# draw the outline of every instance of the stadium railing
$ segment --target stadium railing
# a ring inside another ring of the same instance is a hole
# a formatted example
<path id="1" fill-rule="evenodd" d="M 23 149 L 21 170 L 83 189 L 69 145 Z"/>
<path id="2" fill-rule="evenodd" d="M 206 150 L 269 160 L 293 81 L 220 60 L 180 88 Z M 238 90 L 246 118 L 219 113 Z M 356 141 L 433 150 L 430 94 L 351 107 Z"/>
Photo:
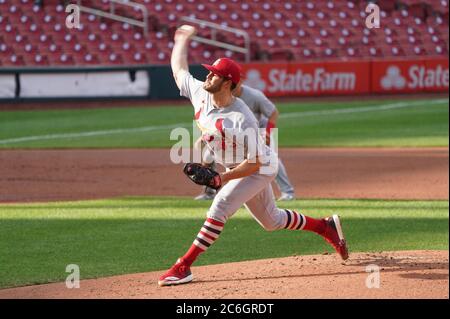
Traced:
<path id="1" fill-rule="evenodd" d="M 237 52 L 245 54 L 245 60 L 247 63 L 250 62 L 250 38 L 249 34 L 245 31 L 240 29 L 233 28 L 203 20 L 186 16 L 181 18 L 181 23 L 185 22 L 191 24 L 197 25 L 201 28 L 211 28 L 211 38 L 209 38 L 198 36 L 194 36 L 192 40 L 214 46 Z M 217 31 L 231 33 L 238 37 L 241 36 L 244 40 L 244 45 L 243 47 L 220 41 L 216 39 Z"/>
<path id="2" fill-rule="evenodd" d="M 142 4 L 130 1 L 116 0 L 109 0 L 109 12 L 104 11 L 99 9 L 86 6 L 83 7 L 82 0 L 77 0 L 77 4 L 82 12 L 84 12 L 115 20 L 126 23 L 136 26 L 144 28 L 144 34 L 148 36 L 148 18 L 149 16 L 147 8 Z M 128 17 L 122 16 L 116 13 L 116 6 L 117 4 L 131 7 L 138 11 L 142 11 L 142 21 Z"/>

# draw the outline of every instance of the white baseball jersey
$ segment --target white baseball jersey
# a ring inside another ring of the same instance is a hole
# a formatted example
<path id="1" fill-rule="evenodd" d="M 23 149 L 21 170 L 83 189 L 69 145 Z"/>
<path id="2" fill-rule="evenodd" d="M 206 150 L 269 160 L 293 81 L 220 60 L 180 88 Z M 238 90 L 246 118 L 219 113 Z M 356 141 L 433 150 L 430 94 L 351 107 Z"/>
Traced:
<path id="1" fill-rule="evenodd" d="M 268 119 L 276 109 L 275 105 L 268 99 L 262 91 L 255 89 L 245 85 L 241 85 L 241 94 L 240 99 L 242 99 L 246 105 L 250 108 L 259 122 L 259 128 L 266 128 L 268 123 Z M 276 182 L 280 190 L 284 194 L 290 194 L 294 195 L 294 188 L 289 180 L 286 169 L 282 163 L 281 159 L 278 159 L 278 173 L 276 177 Z"/>
<path id="2" fill-rule="evenodd" d="M 180 84 L 180 95 L 189 98 L 194 108 L 195 115 L 194 118 L 202 133 L 202 138 L 212 153 L 215 161 L 228 168 L 233 168 L 240 164 L 245 159 L 253 160 L 258 156 L 261 162 L 275 165 L 271 149 L 266 146 L 259 133 L 257 120 L 253 114 L 241 99 L 235 98 L 229 106 L 222 108 L 215 107 L 212 102 L 212 95 L 203 88 L 203 82 L 194 78 L 190 73 L 187 72 L 181 75 Z M 244 139 L 239 139 L 244 132 L 250 134 L 248 138 Z M 238 155 L 242 154 L 243 156 L 227 156 L 227 151 Z M 240 134 L 237 138 L 228 133 Z"/>
<path id="3" fill-rule="evenodd" d="M 241 89 L 241 94 L 240 98 L 244 101 L 253 113 L 258 121 L 260 127 L 265 127 L 267 124 L 267 120 L 272 114 L 276 109 L 275 105 L 259 90 L 250 87 L 242 84 Z"/>
<path id="4" fill-rule="evenodd" d="M 214 160 L 228 168 L 233 168 L 243 161 L 224 162 L 222 157 L 218 156 L 224 147 L 223 136 L 225 132 L 225 141 L 228 138 L 225 129 L 236 129 L 240 131 L 252 129 L 260 147 L 258 155 L 263 163 L 267 160 L 266 171 L 261 169 L 252 175 L 241 178 L 231 180 L 220 189 L 207 213 L 207 217 L 225 223 L 243 204 L 254 217 L 265 229 L 272 230 L 284 228 L 288 221 L 286 211 L 277 208 L 274 199 L 271 183 L 274 179 L 278 168 L 278 156 L 265 143 L 258 131 L 257 120 L 245 103 L 240 98 L 235 98 L 230 106 L 223 108 L 216 108 L 212 103 L 212 95 L 203 88 L 203 82 L 196 80 L 190 73 L 186 72 L 180 76 L 180 94 L 190 99 L 194 107 L 196 122 L 202 132 L 202 137 L 209 149 L 213 151 Z M 225 144 L 225 148 L 232 145 L 239 149 L 245 148 L 245 143 Z M 249 160 L 254 154 L 249 151 L 246 155 Z"/>

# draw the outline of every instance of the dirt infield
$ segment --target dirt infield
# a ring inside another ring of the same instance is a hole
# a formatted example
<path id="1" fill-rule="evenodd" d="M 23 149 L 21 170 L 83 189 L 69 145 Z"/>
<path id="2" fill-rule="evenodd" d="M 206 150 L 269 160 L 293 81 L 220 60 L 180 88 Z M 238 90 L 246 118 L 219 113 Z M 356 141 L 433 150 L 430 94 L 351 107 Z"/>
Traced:
<path id="1" fill-rule="evenodd" d="M 195 196 L 201 189 L 189 181 L 182 173 L 182 164 L 175 165 L 171 163 L 168 149 L 146 150 L 122 150 L 0 150 L 0 202 L 24 202 L 70 200 L 104 198 L 128 195 Z M 449 199 L 449 148 L 430 148 L 428 149 L 281 149 L 280 154 L 292 182 L 296 187 L 296 195 L 300 198 L 360 198 L 383 199 Z"/>
<path id="2" fill-rule="evenodd" d="M 262 298 L 266 299 L 347 298 L 449 298 L 449 256 L 448 251 L 404 251 L 396 252 L 362 253 L 354 254 L 344 263 L 335 255 L 302 256 L 193 267 L 194 280 L 191 284 L 169 287 L 158 287 L 157 280 L 162 272 L 143 273 L 88 280 L 81 280 L 79 289 L 67 289 L 65 283 L 59 283 L 0 290 L 0 298 L 97 298 L 140 298 L 227 299 Z M 373 270 L 379 270 L 379 278 L 374 277 Z"/>
<path id="3" fill-rule="evenodd" d="M 67 289 L 64 283 L 60 283 L 0 290 L 0 298 L 215 298 L 426 298 L 448 298 L 449 270 L 448 251 L 405 251 L 401 252 L 351 253 L 349 260 L 344 263 L 335 255 L 301 256 L 198 267 L 192 268 L 196 280 L 188 285 L 159 288 L 156 283 L 162 272 L 152 272 L 81 281 L 81 289 Z M 131 195 L 149 195 L 194 196 L 201 190 L 186 179 L 181 172 L 182 165 L 170 163 L 168 150 L 133 150 L 0 150 L 0 203 L 89 199 Z M 280 153 L 299 198 L 362 198 L 385 199 L 449 199 L 449 148 L 429 148 L 424 149 L 282 149 Z M 366 288 L 366 282 L 369 274 L 366 270 L 368 265 L 376 265 L 380 271 L 380 288 Z"/>

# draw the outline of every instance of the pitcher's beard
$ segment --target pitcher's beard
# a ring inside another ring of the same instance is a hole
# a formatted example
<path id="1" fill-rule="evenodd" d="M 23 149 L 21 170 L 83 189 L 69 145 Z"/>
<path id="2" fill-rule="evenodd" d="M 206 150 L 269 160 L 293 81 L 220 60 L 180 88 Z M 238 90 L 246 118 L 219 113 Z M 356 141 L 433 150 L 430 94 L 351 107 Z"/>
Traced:
<path id="1" fill-rule="evenodd" d="M 221 89 L 223 83 L 224 82 L 218 83 L 215 85 L 208 84 L 206 81 L 203 86 L 203 90 L 204 89 L 208 92 L 213 94 L 219 92 Z"/>

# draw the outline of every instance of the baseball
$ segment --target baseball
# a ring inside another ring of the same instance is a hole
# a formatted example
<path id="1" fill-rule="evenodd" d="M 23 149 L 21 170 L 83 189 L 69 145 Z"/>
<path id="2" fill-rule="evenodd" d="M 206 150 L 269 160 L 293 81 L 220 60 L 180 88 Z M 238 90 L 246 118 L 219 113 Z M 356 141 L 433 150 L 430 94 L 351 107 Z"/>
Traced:
<path id="1" fill-rule="evenodd" d="M 194 33 L 196 31 L 195 27 L 194 27 L 190 25 L 183 25 L 178 29 L 185 31 L 189 33 Z"/>

